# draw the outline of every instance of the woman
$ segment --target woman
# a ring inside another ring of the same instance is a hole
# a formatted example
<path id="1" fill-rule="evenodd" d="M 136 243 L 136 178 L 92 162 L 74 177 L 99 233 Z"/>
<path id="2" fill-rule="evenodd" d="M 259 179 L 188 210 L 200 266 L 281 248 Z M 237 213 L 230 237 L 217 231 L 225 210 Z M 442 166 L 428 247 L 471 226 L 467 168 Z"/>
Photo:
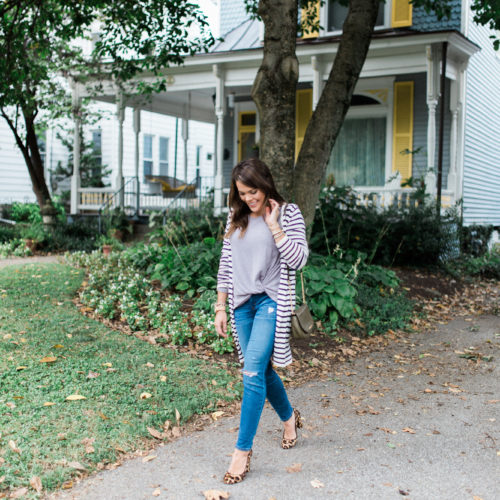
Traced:
<path id="1" fill-rule="evenodd" d="M 242 481 L 249 470 L 252 445 L 266 396 L 284 424 L 284 429 L 281 446 L 285 449 L 295 446 L 298 428 L 302 426 L 299 412 L 291 407 L 282 382 L 272 367 L 272 362 L 277 366 L 286 366 L 292 362 L 289 340 L 291 316 L 295 303 L 295 272 L 305 265 L 308 255 L 304 218 L 296 204 L 286 204 L 276 189 L 269 168 L 259 159 L 249 159 L 240 163 L 233 169 L 229 199 L 229 214 L 220 262 L 218 276 L 215 326 L 219 335 L 227 336 L 226 300 L 228 298 L 232 330 L 240 361 L 244 363 L 243 372 L 243 384 L 244 388 L 238 438 L 230 466 L 223 479 L 226 484 L 232 484 Z"/>

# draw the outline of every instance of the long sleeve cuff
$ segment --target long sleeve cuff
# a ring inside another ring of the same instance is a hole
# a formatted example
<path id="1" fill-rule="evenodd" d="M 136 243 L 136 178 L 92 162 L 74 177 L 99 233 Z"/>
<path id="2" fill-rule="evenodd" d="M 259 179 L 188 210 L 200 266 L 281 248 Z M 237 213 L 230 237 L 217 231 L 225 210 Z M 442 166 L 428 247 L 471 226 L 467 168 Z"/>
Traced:
<path id="1" fill-rule="evenodd" d="M 217 286 L 217 291 L 223 293 L 228 293 L 228 289 L 227 287 Z"/>

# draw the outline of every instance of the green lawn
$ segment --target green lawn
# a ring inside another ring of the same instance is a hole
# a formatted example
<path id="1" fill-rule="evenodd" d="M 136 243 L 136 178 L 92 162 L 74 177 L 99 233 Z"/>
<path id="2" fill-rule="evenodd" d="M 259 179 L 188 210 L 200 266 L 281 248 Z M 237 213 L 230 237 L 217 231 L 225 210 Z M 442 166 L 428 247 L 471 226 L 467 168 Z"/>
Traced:
<path id="1" fill-rule="evenodd" d="M 176 408 L 184 421 L 194 414 L 213 409 L 218 399 L 234 399 L 239 393 L 238 383 L 227 371 L 213 363 L 204 362 L 114 331 L 80 314 L 71 301 L 83 279 L 82 271 L 58 264 L 46 265 L 31 264 L 0 269 L 0 495 L 26 485 L 32 497 L 36 497 L 35 491 L 29 486 L 30 477 L 40 476 L 44 490 L 55 489 L 77 473 L 70 463 L 78 462 L 90 471 L 96 468 L 97 464 L 115 461 L 119 452 L 116 448 L 127 451 L 138 449 L 149 434 L 147 426 L 160 430 L 167 419 L 175 422 Z M 66 400 L 71 395 L 80 395 L 86 399 Z M 43 362 L 45 357 L 56 361 Z"/>

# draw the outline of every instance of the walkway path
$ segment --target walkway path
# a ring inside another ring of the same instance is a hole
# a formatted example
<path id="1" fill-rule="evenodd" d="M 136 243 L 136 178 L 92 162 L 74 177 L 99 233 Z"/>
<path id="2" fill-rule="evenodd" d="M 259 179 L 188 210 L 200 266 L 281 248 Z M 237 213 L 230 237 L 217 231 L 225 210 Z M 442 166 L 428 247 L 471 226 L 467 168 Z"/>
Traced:
<path id="1" fill-rule="evenodd" d="M 43 256 L 21 257 L 12 257 L 4 259 L 0 259 L 0 268 L 10 265 L 17 265 L 17 264 L 21 265 L 35 263 L 53 263 L 62 261 L 62 256 L 53 255 L 51 256 Z"/>
<path id="2" fill-rule="evenodd" d="M 212 489 L 230 492 L 230 498 L 239 500 L 378 499 L 494 500 L 500 498 L 500 401 L 499 378 L 500 316 L 459 318 L 429 333 L 414 333 L 391 342 L 379 351 L 362 355 L 352 362 L 337 365 L 328 380 L 317 381 L 289 391 L 291 399 L 305 417 L 306 424 L 296 448 L 286 451 L 279 448 L 281 431 L 277 416 L 266 406 L 254 447 L 252 470 L 243 483 L 229 487 L 221 483 L 236 437 L 237 417 L 223 418 L 201 432 L 191 434 L 153 450 L 154 459 L 145 463 L 141 458 L 131 460 L 114 470 L 105 471 L 83 481 L 70 491 L 58 493 L 52 498 L 100 500 L 159 498 L 185 500 L 203 498 L 202 491 Z"/>

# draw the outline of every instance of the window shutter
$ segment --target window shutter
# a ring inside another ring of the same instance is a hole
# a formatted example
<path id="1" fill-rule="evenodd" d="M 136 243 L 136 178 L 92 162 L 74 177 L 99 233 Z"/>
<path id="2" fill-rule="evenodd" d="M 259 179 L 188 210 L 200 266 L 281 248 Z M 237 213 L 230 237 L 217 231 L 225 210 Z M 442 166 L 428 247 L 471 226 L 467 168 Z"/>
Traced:
<path id="1" fill-rule="evenodd" d="M 409 0 L 392 0 L 391 22 L 391 26 L 395 28 L 400 27 L 406 27 L 412 25 L 412 4 L 409 3 Z"/>
<path id="2" fill-rule="evenodd" d="M 408 150 L 412 152 L 413 144 L 413 114 L 414 84 L 413 80 L 406 82 L 396 82 L 394 85 L 394 107 L 393 130 L 393 151 L 392 160 L 393 172 L 399 171 L 403 180 L 412 176 L 412 154 L 402 154 L 402 151 Z"/>
<path id="3" fill-rule="evenodd" d="M 295 148 L 295 160 L 296 160 L 303 142 L 306 129 L 312 114 L 312 89 L 303 89 L 296 92 L 296 125 L 295 129 L 296 133 Z"/>
<path id="4" fill-rule="evenodd" d="M 306 20 L 310 13 L 314 15 L 314 20 L 319 23 L 320 11 L 320 2 L 319 0 L 310 5 L 308 9 L 303 9 L 301 12 L 301 24 L 303 27 Z M 304 33 L 301 39 L 315 38 L 319 36 L 318 30 L 311 31 L 311 29 L 308 33 Z"/>

